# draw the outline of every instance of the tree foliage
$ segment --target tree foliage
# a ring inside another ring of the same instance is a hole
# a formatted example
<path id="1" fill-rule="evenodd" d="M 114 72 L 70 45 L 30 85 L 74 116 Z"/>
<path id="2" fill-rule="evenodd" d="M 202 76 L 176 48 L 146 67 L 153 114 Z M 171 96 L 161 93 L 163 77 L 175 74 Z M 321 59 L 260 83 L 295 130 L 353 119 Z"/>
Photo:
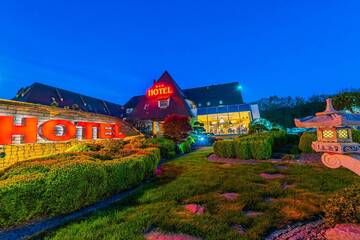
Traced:
<path id="1" fill-rule="evenodd" d="M 327 95 L 319 95 L 311 97 L 307 100 L 302 97 L 282 97 L 274 96 L 267 98 L 262 99 L 257 102 L 259 106 L 261 117 L 266 119 L 273 123 L 276 123 L 287 128 L 291 128 L 294 127 L 294 119 L 313 115 L 318 112 L 324 111 L 326 105 L 326 101 Z"/>
<path id="2" fill-rule="evenodd" d="M 356 91 L 352 92 L 344 92 L 337 95 L 333 97 L 333 104 L 335 109 L 338 110 L 347 110 L 354 113 L 359 113 L 360 111 L 360 91 Z"/>
<path id="3" fill-rule="evenodd" d="M 184 139 L 186 139 L 189 135 L 189 133 L 192 129 L 189 118 L 185 116 L 173 114 L 166 117 L 164 123 L 164 135 L 178 143 L 179 142 Z"/>

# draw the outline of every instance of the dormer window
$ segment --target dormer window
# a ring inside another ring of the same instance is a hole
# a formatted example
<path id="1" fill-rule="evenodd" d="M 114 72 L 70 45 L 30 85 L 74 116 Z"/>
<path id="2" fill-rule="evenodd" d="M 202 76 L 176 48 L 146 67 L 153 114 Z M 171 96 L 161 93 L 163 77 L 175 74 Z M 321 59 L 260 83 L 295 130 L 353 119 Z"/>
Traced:
<path id="1" fill-rule="evenodd" d="M 133 108 L 127 108 L 126 111 L 127 114 L 131 114 L 129 113 L 133 112 Z"/>
<path id="2" fill-rule="evenodd" d="M 170 99 L 169 97 L 169 99 L 161 100 L 158 101 L 158 107 L 164 109 L 162 108 L 166 108 L 169 107 Z"/>
<path id="3" fill-rule="evenodd" d="M 198 107 L 201 107 L 203 105 L 200 103 L 199 102 Z"/>
<path id="4" fill-rule="evenodd" d="M 210 106 L 211 104 L 212 103 L 208 101 L 207 104 L 207 106 Z"/>
<path id="5" fill-rule="evenodd" d="M 223 103 L 223 101 L 221 100 L 219 100 L 219 104 L 222 105 Z"/>

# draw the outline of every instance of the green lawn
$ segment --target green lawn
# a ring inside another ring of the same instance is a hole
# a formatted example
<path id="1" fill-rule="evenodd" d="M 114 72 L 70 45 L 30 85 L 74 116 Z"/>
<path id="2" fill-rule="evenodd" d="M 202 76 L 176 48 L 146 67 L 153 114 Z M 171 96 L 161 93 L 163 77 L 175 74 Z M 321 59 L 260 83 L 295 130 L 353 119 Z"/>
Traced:
<path id="1" fill-rule="evenodd" d="M 209 148 L 200 150 L 181 157 L 164 165 L 164 174 L 153 182 L 148 184 L 135 195 L 123 202 L 119 203 L 111 208 L 97 213 L 85 219 L 74 222 L 46 235 L 45 239 L 143 239 L 144 233 L 152 229 L 156 229 L 166 232 L 183 233 L 207 239 L 259 239 L 273 229 L 294 221 L 308 219 L 322 213 L 321 207 L 328 194 L 340 189 L 358 180 L 356 175 L 344 169 L 332 170 L 321 166 L 289 164 L 289 168 L 279 170 L 274 168 L 275 164 L 268 163 L 239 165 L 219 164 L 207 162 L 207 155 L 213 151 Z M 184 205 L 190 203 L 199 203 L 207 209 L 204 215 L 192 215 L 184 210 Z M 277 180 L 265 180 L 258 175 L 263 172 L 272 173 L 283 173 L 287 177 Z M 229 201 L 223 198 L 220 194 L 225 192 L 234 192 L 239 193 L 239 198 L 234 201 Z M 241 236 L 231 227 L 235 224 L 241 224 L 246 230 L 246 234 Z M 251 211 L 262 212 L 262 215 L 255 217 L 246 216 L 243 211 Z M 290 187 L 283 189 L 285 183 Z"/>

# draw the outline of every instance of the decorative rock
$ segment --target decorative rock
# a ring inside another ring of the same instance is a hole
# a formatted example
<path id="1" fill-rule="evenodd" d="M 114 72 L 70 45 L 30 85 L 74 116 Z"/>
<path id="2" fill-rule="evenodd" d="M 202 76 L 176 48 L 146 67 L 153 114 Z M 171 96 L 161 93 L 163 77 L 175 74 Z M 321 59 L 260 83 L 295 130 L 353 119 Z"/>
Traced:
<path id="1" fill-rule="evenodd" d="M 286 182 L 285 182 L 281 184 L 281 188 L 285 190 L 286 189 L 290 188 L 292 185 L 290 185 Z"/>
<path id="2" fill-rule="evenodd" d="M 244 214 L 249 217 L 255 217 L 263 215 L 263 213 L 262 212 L 250 211 L 245 211 Z"/>
<path id="3" fill-rule="evenodd" d="M 239 235 L 244 235 L 245 233 L 245 229 L 242 225 L 238 224 L 234 224 L 231 228 L 236 231 Z"/>
<path id="4" fill-rule="evenodd" d="M 145 239 L 148 240 L 200 240 L 200 238 L 196 238 L 189 235 L 183 234 L 167 234 L 159 232 L 154 231 L 145 235 Z"/>
<path id="5" fill-rule="evenodd" d="M 264 178 L 269 180 L 276 179 L 280 179 L 285 177 L 285 175 L 281 174 L 275 174 L 261 173 L 260 176 Z"/>
<path id="6" fill-rule="evenodd" d="M 193 214 L 200 215 L 204 214 L 205 212 L 205 208 L 200 205 L 196 204 L 187 204 L 186 206 L 185 204 L 185 209 L 191 213 Z"/>
<path id="7" fill-rule="evenodd" d="M 358 224 L 337 224 L 334 228 L 328 229 L 325 233 L 325 235 L 327 240 L 356 240 L 360 239 L 360 225 Z"/>
<path id="8" fill-rule="evenodd" d="M 237 199 L 239 195 L 238 193 L 230 192 L 229 193 L 225 193 L 221 194 L 224 198 L 228 200 L 233 201 Z"/>

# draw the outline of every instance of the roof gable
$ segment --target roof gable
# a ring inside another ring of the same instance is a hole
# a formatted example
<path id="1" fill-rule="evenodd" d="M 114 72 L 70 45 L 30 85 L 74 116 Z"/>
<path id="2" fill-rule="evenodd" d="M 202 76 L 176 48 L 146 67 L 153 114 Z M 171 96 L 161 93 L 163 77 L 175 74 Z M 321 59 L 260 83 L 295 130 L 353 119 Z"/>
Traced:
<path id="1" fill-rule="evenodd" d="M 130 117 L 134 119 L 144 119 L 163 120 L 167 115 L 171 114 L 175 114 L 189 116 L 193 116 L 192 112 L 184 97 L 185 95 L 177 84 L 173 79 L 168 72 L 165 71 L 162 75 L 154 84 L 150 89 L 157 85 L 160 86 L 170 87 L 172 92 L 170 96 L 166 95 L 166 97 L 169 101 L 169 106 L 165 108 L 159 108 L 159 101 L 164 100 L 157 97 L 143 96 L 132 98 L 131 101 L 127 106 L 128 108 L 132 103 L 134 107 L 137 100 L 138 102 L 135 108 L 134 112 L 130 114 Z"/>

